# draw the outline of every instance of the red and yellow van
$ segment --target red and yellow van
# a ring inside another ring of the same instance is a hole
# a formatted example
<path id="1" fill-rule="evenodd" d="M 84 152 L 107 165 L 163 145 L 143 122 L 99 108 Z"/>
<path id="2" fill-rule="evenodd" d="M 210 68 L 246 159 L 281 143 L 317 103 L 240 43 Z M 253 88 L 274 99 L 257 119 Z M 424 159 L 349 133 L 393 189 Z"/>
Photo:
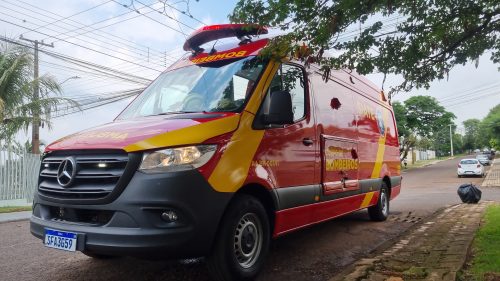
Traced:
<path id="1" fill-rule="evenodd" d="M 185 42 L 184 49 L 192 51 L 167 69 L 111 123 L 62 138 L 48 146 L 44 152 L 31 222 L 31 232 L 49 247 L 72 251 L 77 250 L 96 258 L 110 256 L 162 256 L 174 258 L 206 256 L 209 267 L 217 280 L 245 280 L 254 278 L 262 267 L 272 239 L 292 231 L 365 208 L 373 220 L 384 221 L 389 213 L 389 200 L 399 195 L 401 183 L 397 129 L 392 109 L 381 91 L 363 77 L 344 70 L 332 71 L 325 81 L 320 70 L 314 65 L 306 68 L 295 60 L 270 61 L 257 56 L 269 39 L 255 39 L 253 35 L 265 33 L 266 29 L 255 26 L 231 25 L 216 25 L 200 28 Z M 204 50 L 202 44 L 228 37 L 238 37 L 242 42 Z"/>

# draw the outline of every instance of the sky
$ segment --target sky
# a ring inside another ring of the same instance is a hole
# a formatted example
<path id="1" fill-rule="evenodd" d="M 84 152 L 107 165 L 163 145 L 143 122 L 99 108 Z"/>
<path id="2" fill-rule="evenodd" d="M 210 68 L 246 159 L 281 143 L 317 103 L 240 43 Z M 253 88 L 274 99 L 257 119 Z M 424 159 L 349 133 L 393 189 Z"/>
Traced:
<path id="1" fill-rule="evenodd" d="M 167 1 L 165 6 L 157 0 L 75 0 L 70 1 L 50 0 L 39 1 L 33 0 L 1 0 L 0 5 L 0 35 L 19 40 L 19 36 L 32 40 L 42 40 L 48 44 L 53 43 L 54 47 L 42 47 L 40 55 L 40 73 L 53 75 L 62 84 L 63 96 L 72 98 L 84 103 L 113 95 L 118 95 L 118 91 L 139 89 L 147 86 L 147 81 L 155 79 L 161 71 L 183 54 L 181 47 L 186 37 L 194 30 L 206 24 L 228 23 L 227 16 L 235 6 L 236 0 L 217 2 L 205 0 L 193 1 Z M 492 107 L 500 103 L 500 85 L 498 66 L 489 61 L 489 55 L 485 54 L 479 61 L 478 65 L 472 63 L 452 69 L 448 80 L 434 81 L 429 89 L 420 89 L 407 93 L 400 93 L 393 99 L 403 101 L 413 95 L 430 95 L 439 100 L 446 109 L 454 113 L 458 117 L 455 121 L 459 128 L 464 120 L 471 118 L 483 119 Z M 41 138 L 45 143 L 49 143 L 69 134 L 110 122 L 125 108 L 132 98 L 130 97 L 118 102 L 77 113 L 54 118 L 51 131 L 46 125 L 40 130 Z M 76 63 L 75 60 L 81 60 L 123 72 L 118 75 L 105 75 Z M 384 85 L 385 90 L 400 82 L 401 78 L 390 75 Z M 367 77 L 381 87 L 383 77 L 379 74 L 371 74 Z M 47 54 L 42 51 L 50 52 L 66 56 L 65 60 Z M 26 133 L 22 132 L 16 137 L 21 141 L 27 140 Z M 59 115 L 70 112 L 61 111 Z M 25 45 L 30 42 L 21 40 Z"/>

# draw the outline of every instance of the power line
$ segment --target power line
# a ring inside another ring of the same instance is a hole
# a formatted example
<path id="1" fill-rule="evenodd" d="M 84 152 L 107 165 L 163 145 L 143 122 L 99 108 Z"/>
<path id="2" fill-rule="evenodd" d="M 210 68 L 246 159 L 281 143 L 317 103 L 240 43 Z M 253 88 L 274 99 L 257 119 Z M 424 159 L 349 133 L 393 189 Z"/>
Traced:
<path id="1" fill-rule="evenodd" d="M 43 28 L 47 26 L 55 24 L 59 22 L 70 18 L 81 14 L 97 8 L 106 4 L 112 2 L 112 0 L 109 0 L 105 2 L 91 7 L 82 11 L 76 13 L 58 20 L 51 22 L 45 25 L 39 27 L 34 30 L 37 30 Z M 20 35 L 22 36 L 32 31 L 28 31 L 23 33 Z"/>
<path id="2" fill-rule="evenodd" d="M 474 93 L 498 87 L 500 84 L 500 82 L 494 82 L 489 84 L 488 84 L 478 88 L 474 88 L 460 92 L 449 95 L 440 99 L 438 99 L 438 102 L 443 103 L 445 103 L 449 101 L 453 101 L 460 97 L 469 96 Z"/>
<path id="3" fill-rule="evenodd" d="M 187 34 L 174 28 L 159 21 L 151 17 L 150 17 L 145 14 L 140 14 L 143 16 L 166 27 L 181 34 L 185 36 L 187 36 Z M 119 2 L 115 0 L 111 0 L 121 6 L 129 9 L 130 10 L 138 12 L 134 9 L 129 7 L 128 5 L 124 5 Z"/>
<path id="4" fill-rule="evenodd" d="M 489 93 L 485 93 L 482 95 L 469 98 L 471 99 L 466 99 L 453 104 L 447 106 L 447 108 L 453 107 L 461 105 L 468 103 L 471 103 L 479 101 L 483 99 L 484 98 L 492 96 L 497 96 L 497 94 L 500 98 L 500 92 L 498 91 L 496 92 Z"/>
<path id="5" fill-rule="evenodd" d="M 156 50 L 147 46 L 139 44 L 131 40 L 121 37 L 115 35 L 109 32 L 103 31 L 100 29 L 113 25 L 135 18 L 141 15 L 120 21 L 104 26 L 97 28 L 93 30 L 89 30 L 76 35 L 66 37 L 65 39 L 73 38 L 83 34 L 92 33 L 110 40 L 110 37 L 116 38 L 122 41 L 127 42 L 139 47 L 151 50 L 153 52 L 158 53 L 158 56 L 164 56 L 164 52 Z M 128 14 L 133 12 L 128 12 L 123 14 L 106 19 L 101 21 L 86 25 L 80 22 L 70 19 L 68 20 L 76 24 L 65 23 L 65 24 L 77 28 L 69 31 L 56 34 L 55 36 L 58 37 L 62 35 L 76 31 L 80 31 L 89 27 L 96 24 L 103 22 Z M 30 4 L 21 0 L 17 0 L 15 5 L 18 6 L 19 2 L 23 3 L 28 6 L 32 7 L 36 9 L 36 11 L 31 10 L 27 8 L 23 9 L 31 11 L 39 15 L 41 10 L 49 14 L 51 14 L 55 16 L 60 17 L 59 15 L 50 11 Z M 137 48 L 129 44 L 127 44 L 128 47 L 137 49 L 144 52 L 143 50 Z M 106 35 L 106 36 L 95 33 L 98 31 Z M 56 18 L 46 15 L 46 17 L 50 17 L 52 19 L 56 19 Z M 12 3 L 7 0 L 3 0 L 6 2 Z M 114 42 L 118 42 L 117 40 L 113 40 Z"/>
<path id="6" fill-rule="evenodd" d="M 103 55 L 107 56 L 133 64 L 139 66 L 152 70 L 159 72 L 163 72 L 160 70 L 140 64 L 132 61 L 128 60 L 109 54 L 105 53 L 101 51 L 90 48 L 76 43 L 64 40 L 61 40 L 72 45 L 86 49 Z M 0 21 L 16 26 L 22 28 L 29 30 L 34 31 L 33 29 L 25 27 L 21 25 L 2 19 L 0 19 Z M 39 31 L 36 31 L 37 33 L 57 39 L 60 39 L 58 38 L 53 36 Z"/>
<path id="7" fill-rule="evenodd" d="M 106 46 L 108 45 L 116 47 L 112 49 L 111 48 L 102 46 L 102 45 L 96 43 L 81 39 L 79 40 L 85 43 L 89 44 L 102 48 L 118 53 L 128 56 L 130 56 L 130 54 L 119 51 L 116 48 L 120 50 L 121 46 L 112 44 L 99 40 L 95 38 L 87 37 L 89 38 L 96 41 L 103 43 Z M 145 55 L 135 52 L 131 52 L 137 54 L 140 56 L 136 58 L 146 61 L 145 57 L 147 57 Z M 0 5 L 3 8 L 11 11 L 16 12 L 22 15 L 27 16 L 29 15 L 27 15 L 18 11 L 10 9 L 11 8 L 5 7 Z M 22 19 L 12 15 L 4 13 L 0 11 L 0 13 L 19 20 L 23 20 Z M 157 63 L 152 63 L 163 67 L 165 65 Z M 55 31 L 55 30 L 51 28 L 46 28 L 49 30 Z M 40 31 L 36 31 L 34 32 L 38 32 Z M 148 61 L 149 63 L 149 59 L 148 57 Z"/>
<path id="8" fill-rule="evenodd" d="M 134 2 L 136 1 L 144 6 L 150 7 L 149 8 L 154 10 L 159 13 L 164 15 L 170 19 L 176 22 L 177 22 L 178 25 L 180 30 L 183 34 L 184 35 L 186 35 L 183 31 L 180 25 L 182 25 L 192 30 L 194 30 L 196 29 L 180 21 L 175 18 L 175 13 L 174 15 L 173 13 L 174 17 L 171 17 L 166 13 L 165 8 L 163 12 L 160 12 L 154 9 L 149 6 L 148 6 L 142 2 L 138 0 L 132 0 L 132 2 Z"/>
<path id="9" fill-rule="evenodd" d="M 170 8 L 175 10 L 188 17 L 194 20 L 203 25 L 207 25 L 207 24 L 193 16 L 190 12 L 189 9 L 189 2 L 187 5 L 187 11 L 183 11 L 178 9 L 174 6 L 170 4 L 167 3 L 167 0 L 157 0 L 166 6 L 170 7 Z"/>
<path id="10" fill-rule="evenodd" d="M 59 109 L 57 109 L 58 112 L 65 111 L 64 113 L 58 114 L 52 117 L 57 118 L 82 111 L 91 109 L 99 107 L 106 105 L 126 99 L 134 96 L 142 92 L 145 89 L 141 88 L 140 89 L 136 89 L 114 92 L 113 91 L 113 96 L 105 98 L 96 97 L 93 100 L 90 97 L 88 102 L 82 101 L 83 105 L 79 106 L 75 106 L 61 105 Z"/>
<path id="11" fill-rule="evenodd" d="M 55 52 L 46 50 L 39 50 L 43 53 L 55 58 L 86 68 L 104 75 L 106 75 L 136 83 L 144 85 L 149 83 L 153 80 L 139 76 L 131 74 L 118 70 L 105 66 L 94 63 L 76 58 L 70 56 Z M 0 40 L 18 45 L 29 48 L 33 48 L 33 47 L 22 43 L 18 41 L 6 38 L 0 37 Z"/>

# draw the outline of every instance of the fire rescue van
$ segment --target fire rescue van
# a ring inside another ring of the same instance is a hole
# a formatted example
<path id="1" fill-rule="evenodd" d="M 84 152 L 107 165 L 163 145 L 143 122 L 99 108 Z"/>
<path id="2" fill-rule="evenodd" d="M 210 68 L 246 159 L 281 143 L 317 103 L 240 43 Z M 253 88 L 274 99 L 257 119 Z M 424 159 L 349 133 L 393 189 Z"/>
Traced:
<path id="1" fill-rule="evenodd" d="M 119 256 L 183 258 L 204 256 L 215 280 L 252 280 L 262 267 L 272 239 L 295 230 L 366 208 L 371 219 L 382 222 L 389 215 L 389 201 L 400 193 L 401 181 L 397 132 L 392 108 L 381 91 L 363 77 L 345 70 L 332 71 L 326 79 L 316 65 L 306 66 L 292 59 L 268 60 L 258 54 L 270 40 L 259 36 L 267 32 L 266 28 L 237 24 L 223 24 L 203 27 L 192 34 L 184 44 L 184 49 L 190 52 L 171 66 L 144 90 L 113 122 L 62 138 L 47 147 L 43 155 L 31 221 L 31 234 L 43 240 L 44 246 L 70 251 L 78 251 L 95 258 Z M 231 37 L 239 38 L 239 42 L 215 48 L 211 41 Z"/>

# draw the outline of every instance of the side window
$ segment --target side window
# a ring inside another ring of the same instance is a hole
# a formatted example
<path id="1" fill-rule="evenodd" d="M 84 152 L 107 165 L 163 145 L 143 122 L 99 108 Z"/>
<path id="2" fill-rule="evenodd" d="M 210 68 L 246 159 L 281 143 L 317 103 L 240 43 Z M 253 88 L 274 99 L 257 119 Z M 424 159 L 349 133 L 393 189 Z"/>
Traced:
<path id="1" fill-rule="evenodd" d="M 300 67 L 292 65 L 282 64 L 282 65 L 274 77 L 269 88 L 269 92 L 280 91 L 282 90 L 287 91 L 291 94 L 292 100 L 292 104 L 294 115 L 294 122 L 304 117 L 305 113 L 305 86 L 303 70 Z M 271 93 L 267 93 L 267 97 L 269 97 Z"/>

